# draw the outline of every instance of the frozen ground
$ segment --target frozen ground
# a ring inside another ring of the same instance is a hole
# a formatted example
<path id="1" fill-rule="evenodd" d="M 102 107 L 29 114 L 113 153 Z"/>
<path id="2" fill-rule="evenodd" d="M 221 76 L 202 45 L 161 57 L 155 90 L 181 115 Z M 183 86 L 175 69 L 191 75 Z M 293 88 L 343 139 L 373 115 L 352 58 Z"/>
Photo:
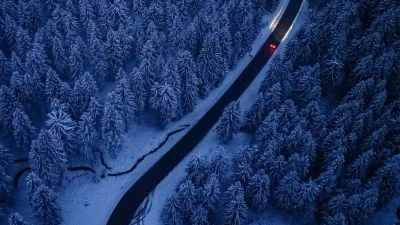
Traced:
<path id="1" fill-rule="evenodd" d="M 163 206 L 174 190 L 178 182 L 185 177 L 185 168 L 191 156 L 195 154 L 207 155 L 214 150 L 221 146 L 216 136 L 215 125 L 211 130 L 196 148 L 160 183 L 156 188 L 152 197 L 150 210 L 143 221 L 143 225 L 161 225 L 160 217 Z M 270 224 L 277 225 L 297 225 L 301 224 L 301 219 L 292 216 L 286 213 L 270 207 L 265 213 L 254 217 L 250 225 L 266 225 Z M 259 87 L 270 64 L 268 63 L 240 98 L 241 106 L 243 115 L 250 106 L 257 96 Z M 277 54 L 282 54 L 288 39 L 292 35 L 299 29 L 307 18 L 307 5 L 303 4 L 299 14 L 287 36 L 277 49 L 273 57 Z M 229 155 L 235 152 L 239 148 L 247 143 L 248 143 L 250 137 L 245 133 L 239 132 L 229 143 L 223 146 Z M 255 48 L 261 46 L 257 43 L 262 43 L 261 39 L 265 40 L 268 36 L 271 30 L 268 26 L 267 28 L 263 30 L 263 34 L 259 36 L 256 42 L 253 46 L 253 52 Z M 282 2 L 280 8 L 283 6 L 285 7 L 288 1 L 287 0 Z M 272 58 L 268 61 L 271 62 Z"/>
<path id="2" fill-rule="evenodd" d="M 180 129 L 184 125 L 191 125 L 195 122 L 216 102 L 218 98 L 237 77 L 251 60 L 248 53 L 229 74 L 218 88 L 214 89 L 205 100 L 200 100 L 192 113 L 186 115 L 178 121 L 172 123 L 162 130 L 157 127 L 154 123 L 144 116 L 142 125 L 133 122 L 125 136 L 124 150 L 114 159 L 105 156 L 105 161 L 112 170 L 106 170 L 101 164 L 96 170 L 96 176 L 89 172 L 68 172 L 68 178 L 59 194 L 58 200 L 61 206 L 64 220 L 63 224 L 70 225 L 105 224 L 114 207 L 122 196 L 132 184 L 180 138 L 190 127 L 171 136 L 164 146 L 155 153 L 145 158 L 135 170 L 125 175 L 114 177 L 107 176 L 108 173 L 115 173 L 128 170 L 135 163 L 137 158 L 147 153 L 159 145 L 165 138 L 168 133 Z M 172 191 L 176 184 L 184 175 L 183 168 L 187 162 L 188 156 L 159 186 L 156 190 L 153 203 L 153 208 L 146 220 L 145 224 L 158 224 L 159 211 L 168 195 Z M 289 0 L 282 0 L 275 13 L 264 17 L 263 21 L 268 21 L 268 25 L 261 31 L 253 45 L 251 55 L 255 54 L 267 38 L 283 13 Z M 26 195 L 25 174 L 21 178 L 18 186 L 19 192 L 16 196 L 12 211 L 18 211 L 29 224 L 38 224 L 27 204 Z M 263 78 L 266 68 L 264 68 L 253 84 L 241 98 L 242 107 L 243 111 L 250 106 L 257 93 L 258 87 Z M 208 151 L 219 146 L 212 130 L 204 140 L 193 152 Z M 246 142 L 247 138 L 245 134 L 239 133 L 236 138 L 224 148 L 233 149 Z M 303 6 L 302 12 L 297 20 L 294 30 L 300 26 L 306 15 L 305 11 L 307 7 Z M 286 41 L 284 41 L 277 50 L 278 53 L 284 49 Z M 97 179 L 102 175 L 107 175 L 102 179 Z"/>

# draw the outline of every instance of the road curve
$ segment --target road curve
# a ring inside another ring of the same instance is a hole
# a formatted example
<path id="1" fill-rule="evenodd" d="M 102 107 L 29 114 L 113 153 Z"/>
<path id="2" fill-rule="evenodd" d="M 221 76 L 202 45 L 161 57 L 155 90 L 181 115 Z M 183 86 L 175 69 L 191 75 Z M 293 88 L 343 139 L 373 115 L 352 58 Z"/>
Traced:
<path id="1" fill-rule="evenodd" d="M 174 168 L 203 138 L 206 134 L 218 120 L 222 113 L 224 108 L 232 101 L 237 100 L 247 88 L 262 69 L 273 54 L 273 50 L 268 46 L 271 44 L 279 45 L 294 21 L 302 3 L 302 0 L 290 0 L 285 11 L 276 27 L 263 45 L 247 66 L 234 82 L 215 104 L 177 143 L 148 170 L 143 174 L 123 196 L 117 204 L 108 220 L 107 225 L 129 225 L 135 212 L 143 201 L 150 193 Z"/>

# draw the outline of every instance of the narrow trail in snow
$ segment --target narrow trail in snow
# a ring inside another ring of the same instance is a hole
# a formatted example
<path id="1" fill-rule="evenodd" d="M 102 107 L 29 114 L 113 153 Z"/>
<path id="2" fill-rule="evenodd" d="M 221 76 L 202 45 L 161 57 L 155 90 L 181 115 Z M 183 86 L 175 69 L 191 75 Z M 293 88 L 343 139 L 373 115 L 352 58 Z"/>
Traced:
<path id="1" fill-rule="evenodd" d="M 117 173 L 109 173 L 107 176 L 115 177 L 127 174 L 131 172 L 137 167 L 139 163 L 143 161 L 147 156 L 152 154 L 156 152 L 168 141 L 171 136 L 184 130 L 190 126 L 190 124 L 187 124 L 179 126 L 180 128 L 167 134 L 167 135 L 163 141 L 155 148 L 147 153 L 138 158 L 134 164 L 129 170 Z M 97 174 L 93 168 L 86 166 L 79 166 L 75 167 L 68 167 L 67 170 L 71 172 L 81 171 L 85 171 L 92 172 L 93 174 Z M 13 181 L 14 187 L 15 188 L 19 187 L 18 186 L 19 181 L 20 177 L 27 171 L 29 171 L 32 169 L 30 167 L 26 167 L 18 172 L 15 176 Z M 112 168 L 106 164 L 102 153 L 99 149 L 95 149 L 94 151 L 99 153 L 100 157 L 101 163 L 106 169 L 111 170 Z M 22 163 L 29 162 L 27 158 L 20 158 L 22 159 L 18 159 L 14 160 L 14 163 Z M 68 180 L 70 182 L 76 178 L 81 176 L 83 175 L 79 175 Z M 102 179 L 106 176 L 102 175 L 101 177 Z"/>
<path id="2" fill-rule="evenodd" d="M 183 128 L 178 129 L 167 134 L 167 135 L 163 141 L 155 148 L 149 152 L 143 155 L 139 158 L 137 159 L 135 163 L 129 170 L 121 172 L 115 173 L 110 173 L 107 175 L 112 177 L 114 176 L 118 176 L 130 173 L 131 172 L 137 167 L 139 163 L 143 161 L 147 156 L 152 154 L 156 152 L 168 141 L 171 136 L 184 130 L 191 125 L 188 124 L 180 126 Z"/>

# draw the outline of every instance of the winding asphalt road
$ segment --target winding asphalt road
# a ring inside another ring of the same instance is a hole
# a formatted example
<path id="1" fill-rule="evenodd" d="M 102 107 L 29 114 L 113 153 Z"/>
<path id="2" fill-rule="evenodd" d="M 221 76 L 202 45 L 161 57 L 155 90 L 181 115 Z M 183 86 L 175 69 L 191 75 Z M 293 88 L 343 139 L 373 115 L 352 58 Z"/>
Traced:
<path id="1" fill-rule="evenodd" d="M 275 44 L 277 47 L 286 34 L 293 22 L 302 4 L 302 0 L 290 0 L 285 11 L 276 27 L 261 48 L 248 65 L 234 82 L 209 111 L 160 159 L 136 181 L 130 189 L 125 193 L 116 206 L 108 220 L 107 225 L 129 225 L 135 212 L 143 201 L 150 193 L 174 168 L 203 138 L 206 134 L 218 120 L 224 109 L 230 102 L 238 99 L 247 88 L 262 69 L 273 54 L 274 50 L 270 48 L 270 44 Z"/>

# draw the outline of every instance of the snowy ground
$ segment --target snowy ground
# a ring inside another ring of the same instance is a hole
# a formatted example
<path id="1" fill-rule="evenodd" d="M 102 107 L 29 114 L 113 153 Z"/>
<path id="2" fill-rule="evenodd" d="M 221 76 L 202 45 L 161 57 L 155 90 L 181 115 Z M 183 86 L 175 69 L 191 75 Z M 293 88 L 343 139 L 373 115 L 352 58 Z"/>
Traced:
<path id="1" fill-rule="evenodd" d="M 134 182 L 176 142 L 190 127 L 174 135 L 155 153 L 145 158 L 134 171 L 125 175 L 114 177 L 107 176 L 94 182 L 99 176 L 128 170 L 136 161 L 136 159 L 150 151 L 160 144 L 165 138 L 168 133 L 178 129 L 187 124 L 192 125 L 210 108 L 243 70 L 251 59 L 248 53 L 229 74 L 218 88 L 214 89 L 205 100 L 200 100 L 192 113 L 186 115 L 180 120 L 169 125 L 162 130 L 144 116 L 142 125 L 133 123 L 125 137 L 124 151 L 120 152 L 115 160 L 106 156 L 105 160 L 112 170 L 106 170 L 100 165 L 96 170 L 96 176 L 89 172 L 68 172 L 68 179 L 65 183 L 63 189 L 58 192 L 59 196 L 58 200 L 61 206 L 64 220 L 63 224 L 69 225 L 92 224 L 105 224 L 114 207 L 122 196 Z M 176 184 L 184 175 L 183 169 L 187 162 L 188 156 L 157 188 L 154 196 L 153 207 L 144 224 L 158 225 L 159 211 Z M 29 224 L 38 224 L 27 204 L 25 179 L 27 172 L 20 179 L 14 205 L 11 212 L 18 211 Z M 289 0 L 282 0 L 276 12 L 262 19 L 270 24 L 261 31 L 253 45 L 251 55 L 255 54 L 265 41 L 283 13 Z M 241 104 L 243 111 L 250 106 L 257 94 L 258 87 L 266 70 L 266 66 L 250 87 L 241 98 Z M 192 153 L 206 152 L 219 146 L 213 129 Z M 229 149 L 235 149 L 249 138 L 244 134 L 240 133 L 224 148 Z M 306 16 L 306 6 L 302 6 L 302 11 L 296 22 L 294 29 L 299 29 Z M 284 41 L 277 50 L 277 54 L 284 49 L 286 41 Z"/>
<path id="2" fill-rule="evenodd" d="M 143 221 L 143 225 L 157 225 L 162 224 L 160 217 L 163 206 L 168 198 L 170 197 L 179 181 L 183 179 L 186 175 L 185 171 L 186 165 L 189 161 L 191 156 L 195 154 L 207 155 L 214 150 L 221 146 L 216 136 L 215 125 L 211 130 L 196 148 L 186 157 L 181 162 L 156 188 L 152 197 L 150 210 Z M 251 224 L 252 225 L 266 225 L 270 224 L 279 225 L 294 224 L 298 225 L 301 224 L 302 219 L 296 218 L 282 211 L 277 210 L 271 207 L 266 212 L 255 217 Z M 257 96 L 259 87 L 269 66 L 269 62 L 262 70 L 253 82 L 240 98 L 243 116 Z M 274 56 L 277 54 L 283 54 L 287 41 L 302 25 L 307 18 L 307 5 L 303 4 L 299 14 L 293 25 L 291 30 L 286 38 L 280 45 L 276 51 Z M 234 152 L 239 148 L 249 142 L 249 134 L 239 132 L 230 143 L 223 146 L 230 156 Z M 258 43 L 262 43 L 268 36 L 271 30 L 269 25 L 258 38 L 253 47 L 253 51 L 260 46 Z M 288 1 L 287 0 L 282 2 L 280 8 L 285 7 Z M 271 62 L 272 58 L 268 61 Z"/>

